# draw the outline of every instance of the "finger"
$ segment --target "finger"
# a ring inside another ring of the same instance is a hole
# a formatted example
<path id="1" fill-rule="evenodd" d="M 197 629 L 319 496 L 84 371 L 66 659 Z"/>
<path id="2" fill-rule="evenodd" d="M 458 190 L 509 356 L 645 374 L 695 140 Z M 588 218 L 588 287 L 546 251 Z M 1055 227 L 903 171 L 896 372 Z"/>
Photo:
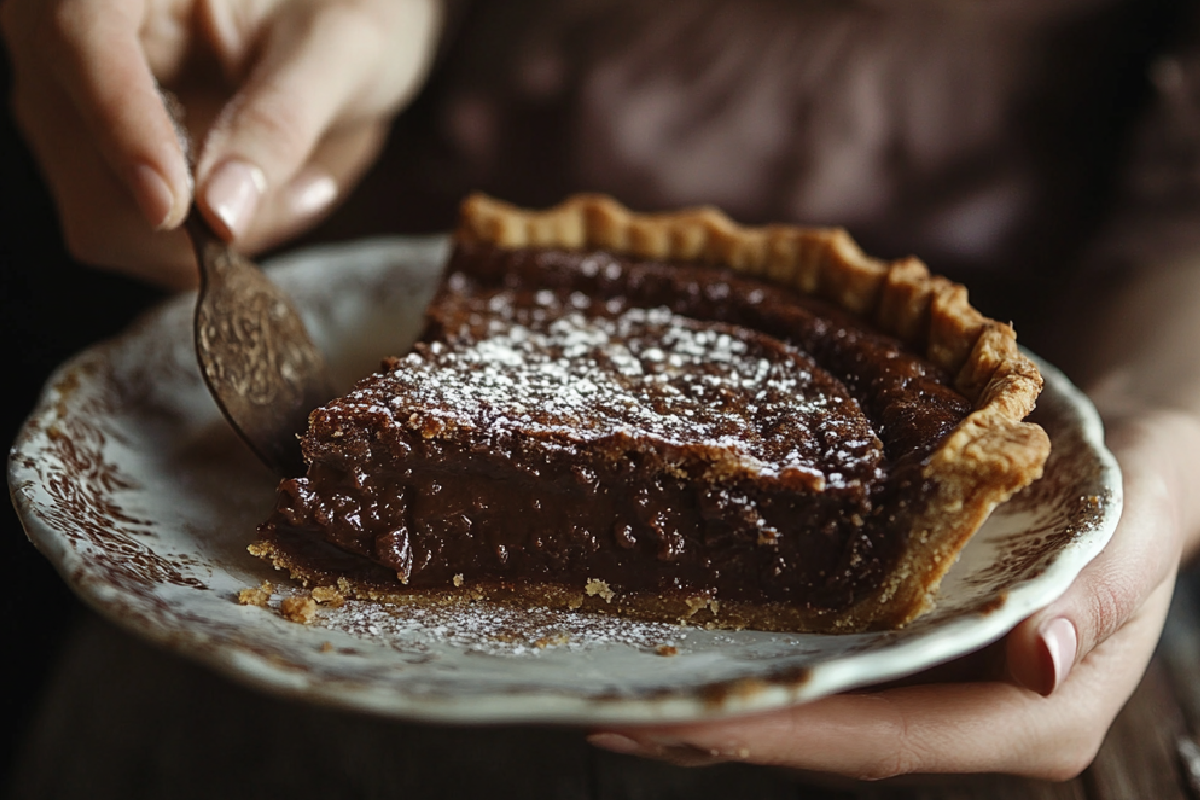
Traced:
<path id="1" fill-rule="evenodd" d="M 76 108 L 59 86 L 43 74 L 13 86 L 13 107 L 54 197 L 67 250 L 81 263 L 113 269 L 171 288 L 186 288 L 196 283 L 196 268 L 190 245 L 181 230 L 156 231 L 149 229 L 138 207 L 90 140 L 80 141 L 77 134 L 84 127 Z"/>
<path id="2" fill-rule="evenodd" d="M 197 170 L 201 183 L 200 205 L 215 227 L 229 238 L 242 238 L 250 229 L 265 195 L 287 186 L 309 160 L 314 149 L 331 128 L 381 114 L 411 89 L 407 82 L 382 76 L 380 68 L 398 55 L 388 52 L 393 25 L 380 25 L 373 15 L 361 11 L 361 5 L 320 2 L 309 5 L 308 13 L 288 16 L 266 34 L 261 56 L 242 91 L 231 100 L 207 138 Z M 407 7 L 413 4 L 385 3 L 381 6 Z"/>
<path id="3" fill-rule="evenodd" d="M 320 143 L 307 163 L 283 189 L 268 196 L 256 217 L 254 226 L 241 242 L 245 252 L 253 253 L 268 249 L 314 225 L 331 210 L 339 199 L 351 191 L 369 165 L 374 162 L 386 140 L 387 126 L 382 122 L 372 122 L 335 133 Z"/>
<path id="4" fill-rule="evenodd" d="M 135 2 L 104 4 L 65 0 L 57 5 L 52 24 L 46 26 L 48 61 L 79 114 L 80 119 L 124 191 L 130 193 L 145 220 L 154 228 L 169 229 L 179 225 L 191 200 L 190 177 L 176 127 L 165 106 L 139 41 L 142 5 Z"/>
<path id="5" fill-rule="evenodd" d="M 837 695 L 770 714 L 699 724 L 612 729 L 591 736 L 593 744 L 620 752 L 693 764 L 717 761 L 742 761 L 838 774 L 861 779 L 880 779 L 903 774 L 1001 772 L 1064 781 L 1082 771 L 1095 755 L 1112 720 L 1137 685 L 1154 648 L 1171 597 L 1171 584 L 1163 584 L 1151 594 L 1136 626 L 1131 624 L 1096 648 L 1065 685 L 1048 699 L 1006 682 L 924 685 L 870 693 Z"/>
<path id="6" fill-rule="evenodd" d="M 1118 528 L 1106 548 L 1081 573 L 1061 597 L 1020 624 L 1006 639 L 1008 670 L 1016 682 L 1045 696 L 1063 684 L 1072 669 L 1102 641 L 1121 628 L 1151 592 L 1174 575 L 1180 560 L 1181 537 L 1171 501 L 1172 494 L 1157 455 L 1163 449 L 1149 444 L 1158 431 L 1141 427 L 1119 434 L 1120 441 L 1113 443 L 1123 470 L 1124 510 Z"/>

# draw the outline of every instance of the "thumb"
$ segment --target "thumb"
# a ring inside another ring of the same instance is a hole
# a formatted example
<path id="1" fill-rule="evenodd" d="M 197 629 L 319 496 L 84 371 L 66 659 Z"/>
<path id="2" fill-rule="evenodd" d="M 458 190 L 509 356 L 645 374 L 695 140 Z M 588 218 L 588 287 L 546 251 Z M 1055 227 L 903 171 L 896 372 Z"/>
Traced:
<path id="1" fill-rule="evenodd" d="M 385 24 L 356 5 L 322 1 L 281 6 L 277 18 L 262 23 L 261 55 L 249 73 L 246 83 L 223 110 L 207 137 L 197 167 L 199 205 L 212 224 L 229 239 L 241 238 L 250 230 L 267 194 L 287 190 L 294 179 L 312 182 L 311 169 L 300 175 L 320 142 L 335 129 L 354 126 L 390 111 L 413 87 L 422 73 L 397 76 L 385 66 L 396 59 L 394 37 L 405 28 L 392 21 Z M 433 16 L 416 21 L 425 27 L 433 26 Z"/>
<path id="2" fill-rule="evenodd" d="M 1108 545 L 1081 573 L 1061 597 L 1020 624 L 1006 639 L 1006 655 L 1010 675 L 1018 683 L 1047 697 L 1065 682 L 1072 669 L 1096 647 L 1137 616 L 1148 597 L 1165 582 L 1172 579 L 1180 561 L 1179 523 L 1174 514 L 1169 479 L 1156 459 L 1151 444 L 1139 435 L 1140 441 L 1126 447 L 1113 446 L 1123 471 L 1124 500 L 1122 517 Z"/>

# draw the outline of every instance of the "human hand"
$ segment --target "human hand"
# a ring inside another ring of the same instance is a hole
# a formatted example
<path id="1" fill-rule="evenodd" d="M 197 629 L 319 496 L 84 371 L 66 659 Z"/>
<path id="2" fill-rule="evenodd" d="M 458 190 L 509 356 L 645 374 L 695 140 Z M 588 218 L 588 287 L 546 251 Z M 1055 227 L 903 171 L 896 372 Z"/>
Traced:
<path id="1" fill-rule="evenodd" d="M 188 242 L 178 228 L 193 198 L 217 231 L 252 254 L 312 224 L 357 179 L 379 151 L 390 118 L 418 89 L 431 59 L 440 20 L 439 0 L 6 0 L 0 18 L 13 66 L 14 112 L 55 199 L 68 249 L 79 260 L 174 286 L 194 284 L 195 267 Z M 160 87 L 179 101 L 183 123 L 196 150 L 195 188 L 172 116 Z"/>
<path id="2" fill-rule="evenodd" d="M 1182 415 L 1161 415 L 1111 426 L 1109 442 L 1123 468 L 1125 499 L 1123 516 L 1108 546 L 1078 577 L 1062 597 L 1018 626 L 996 651 L 1004 661 L 995 678 L 963 682 L 921 683 L 842 694 L 775 712 L 714 722 L 611 728 L 592 735 L 591 742 L 608 749 L 689 764 L 741 761 L 836 774 L 863 779 L 880 779 L 909 773 L 1002 772 L 1058 780 L 1075 776 L 1091 762 L 1113 719 L 1138 684 L 1160 636 L 1185 540 L 1188 496 L 1196 479 L 1187 453 L 1200 449 L 1200 423 Z"/>

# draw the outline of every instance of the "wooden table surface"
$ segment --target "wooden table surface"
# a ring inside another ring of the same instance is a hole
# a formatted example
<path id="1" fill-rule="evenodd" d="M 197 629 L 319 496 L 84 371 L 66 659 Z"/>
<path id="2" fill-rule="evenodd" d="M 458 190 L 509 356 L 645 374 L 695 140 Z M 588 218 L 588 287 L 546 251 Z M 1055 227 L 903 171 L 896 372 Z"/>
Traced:
<path id="1" fill-rule="evenodd" d="M 1118 718 L 1093 765 L 1076 780 L 1057 784 L 997 776 L 971 776 L 875 783 L 821 783 L 785 771 L 744 765 L 685 768 L 600 751 L 587 745 L 581 732 L 570 728 L 522 727 L 468 728 L 394 722 L 290 702 L 242 688 L 200 667 L 152 648 L 91 617 L 70 640 L 17 767 L 10 796 L 16 800 L 51 798 L 100 800 L 142 798 L 446 798 L 485 797 L 598 799 L 633 798 L 778 798 L 834 800 L 1200 800 L 1195 784 L 1200 757 L 1192 736 L 1200 731 L 1200 581 L 1194 576 L 1181 583 L 1162 644 L 1141 685 Z M 1186 766 L 1189 747 L 1197 753 L 1191 774 Z"/>

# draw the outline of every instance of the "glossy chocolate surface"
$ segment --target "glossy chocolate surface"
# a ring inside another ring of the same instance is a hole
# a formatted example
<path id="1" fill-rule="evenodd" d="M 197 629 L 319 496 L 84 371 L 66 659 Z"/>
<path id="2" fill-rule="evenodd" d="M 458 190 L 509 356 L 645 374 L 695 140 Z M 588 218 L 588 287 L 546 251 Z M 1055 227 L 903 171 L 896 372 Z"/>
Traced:
<path id="1" fill-rule="evenodd" d="M 313 415 L 304 448 L 311 465 L 308 478 L 282 483 L 277 508 L 267 527 L 281 534 L 310 535 L 375 561 L 412 588 L 530 582 L 580 587 L 598 579 L 620 592 L 649 596 L 675 593 L 754 602 L 780 601 L 836 610 L 877 585 L 904 545 L 904 519 L 922 503 L 921 463 L 971 408 L 943 374 L 892 338 L 872 332 L 851 316 L 768 283 L 705 266 L 664 264 L 558 250 L 503 251 L 484 245 L 460 245 L 428 316 L 427 331 L 413 351 Z"/>

